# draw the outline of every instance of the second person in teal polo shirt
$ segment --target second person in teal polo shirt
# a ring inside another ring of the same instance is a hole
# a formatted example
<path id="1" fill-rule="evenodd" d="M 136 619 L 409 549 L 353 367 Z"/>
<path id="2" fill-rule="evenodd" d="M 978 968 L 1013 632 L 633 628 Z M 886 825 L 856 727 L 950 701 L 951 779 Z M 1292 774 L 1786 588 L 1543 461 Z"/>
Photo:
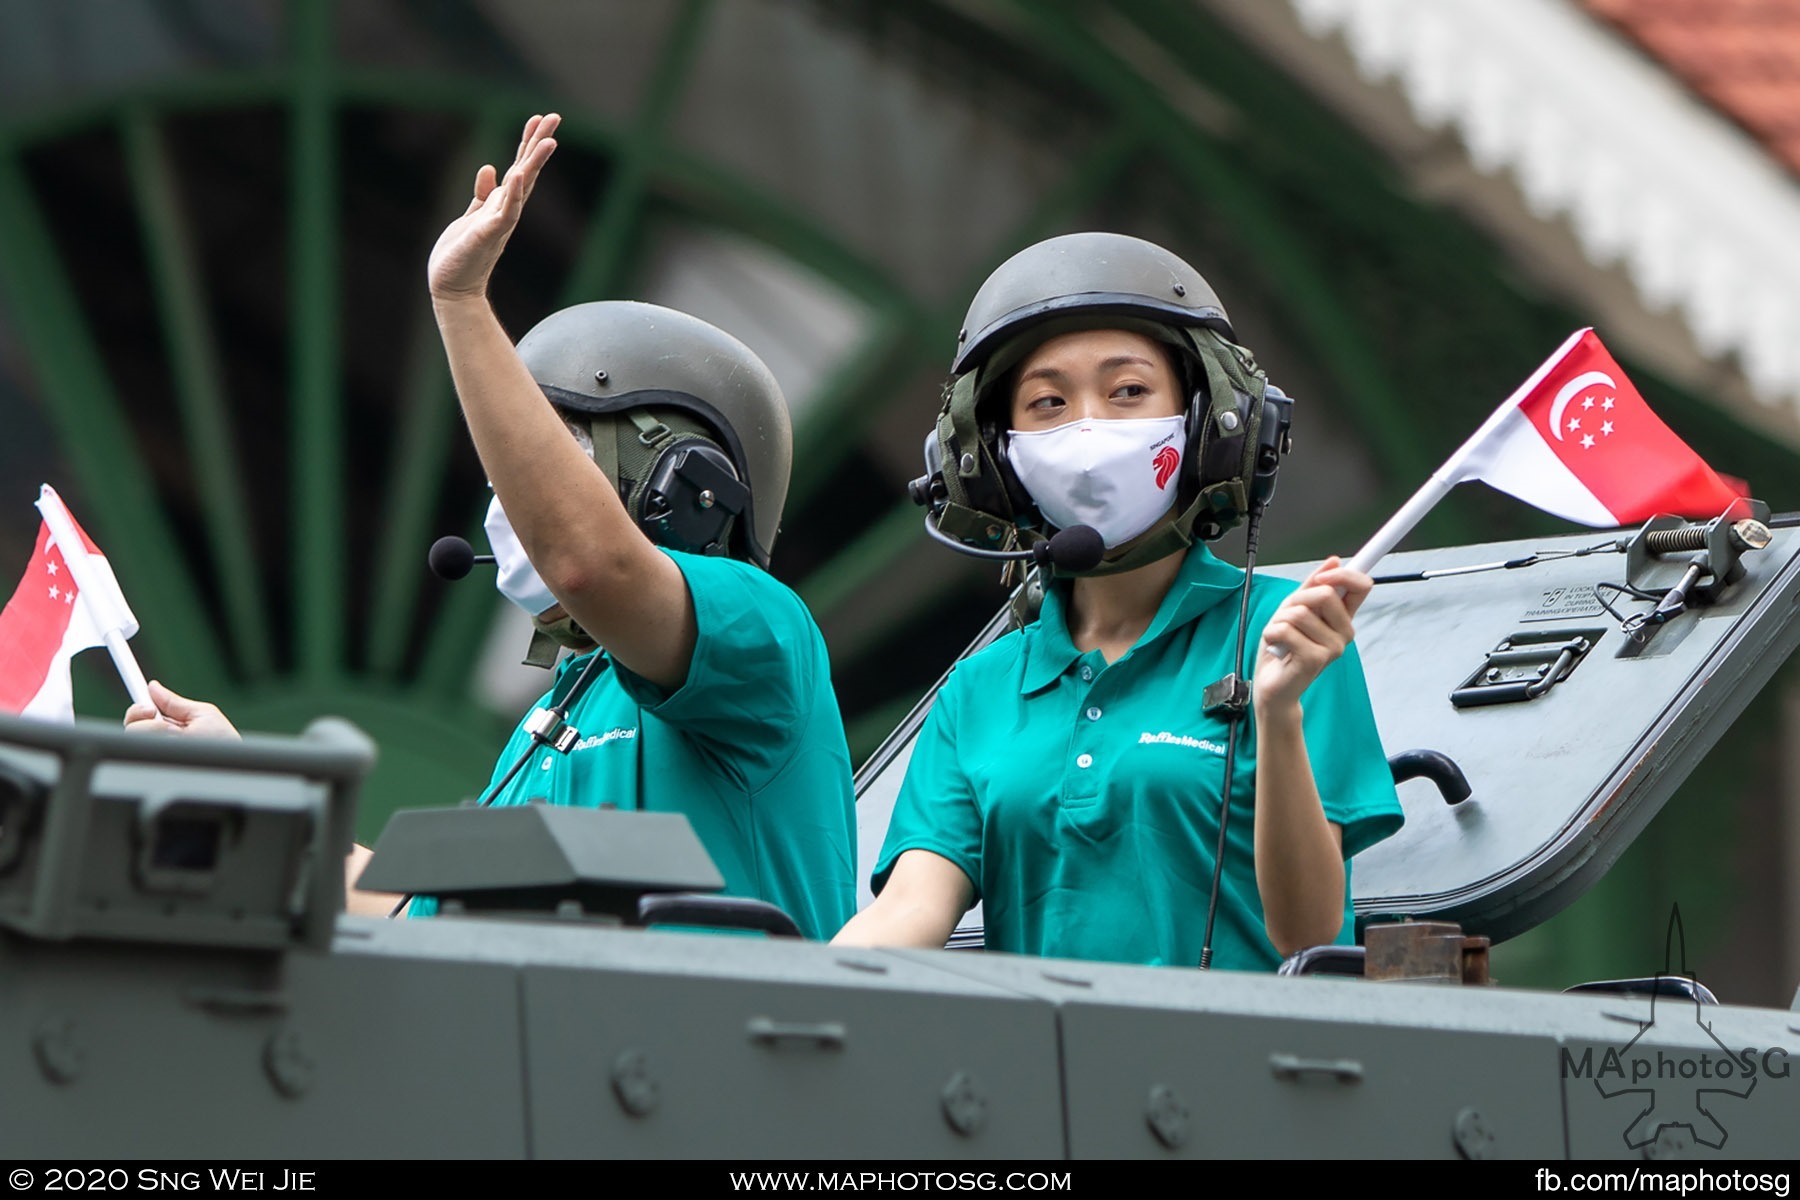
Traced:
<path id="1" fill-rule="evenodd" d="M 1244 515 L 1255 444 L 1245 445 L 1246 416 L 1267 386 L 1199 273 L 1162 248 L 1115 234 L 1078 234 L 1035 245 L 998 268 L 973 303 L 938 430 L 943 459 L 938 527 L 973 544 L 1010 527 L 1031 538 L 1083 524 L 1098 531 L 1107 549 L 1098 566 L 1050 580 L 1039 619 L 956 664 L 918 737 L 873 878 L 878 897 L 838 935 L 843 944 L 941 946 L 974 900 L 981 900 L 989 950 L 1161 965 L 1200 963 L 1224 800 L 1231 802 L 1213 945 L 1215 967 L 1267 970 L 1305 946 L 1351 940 L 1350 857 L 1399 828 L 1402 818 L 1353 644 L 1353 615 L 1372 583 L 1330 559 L 1303 584 L 1258 576 L 1247 601 L 1253 704 L 1225 789 L 1226 723 L 1201 698 L 1208 686 L 1233 672 L 1243 572 L 1216 559 L 1203 543 Z"/>
<path id="2" fill-rule="evenodd" d="M 729 894 L 775 902 L 811 937 L 830 937 L 854 907 L 854 813 L 847 748 L 821 633 L 797 595 L 766 572 L 787 488 L 792 443 L 787 410 L 769 369 L 737 340 L 694 317 L 647 304 L 596 301 L 554 313 L 513 346 L 487 301 L 488 279 L 549 156 L 559 118 L 552 114 L 527 123 L 515 161 L 503 178 L 484 168 L 467 212 L 442 233 L 427 267 L 434 311 L 470 435 L 496 494 L 488 520 L 503 593 L 533 615 L 539 649 L 573 649 L 545 702 L 552 702 L 592 662 L 599 672 L 569 712 L 581 735 L 566 755 L 538 750 L 495 799 L 503 805 L 531 801 L 685 813 L 724 876 Z M 500 755 L 494 782 L 533 744 L 523 727 Z"/>
<path id="3" fill-rule="evenodd" d="M 786 495 L 792 451 L 788 410 L 771 372 L 743 343 L 695 317 L 653 305 L 620 301 L 579 304 L 548 316 L 514 346 L 488 305 L 487 281 L 554 146 L 556 115 L 531 118 L 505 176 L 481 169 L 467 211 L 445 228 L 430 257 L 430 293 L 463 413 L 495 493 L 487 521 L 502 593 L 533 618 L 530 660 L 548 667 L 567 649 L 539 711 L 567 701 L 567 724 L 579 733 L 562 752 L 541 745 L 522 723 L 498 758 L 489 787 L 492 804 L 545 803 L 685 814 L 724 877 L 727 894 L 775 903 L 811 938 L 830 937 L 855 910 L 854 807 L 849 758 L 822 635 L 800 598 L 766 571 Z M 126 725 L 144 731 L 235 737 L 236 730 L 215 705 L 187 699 L 152 683 L 155 706 L 133 706 Z M 351 889 L 346 901 L 355 914 L 385 915 L 399 898 Z M 353 884 L 370 852 L 357 846 L 346 866 Z M 430 896 L 412 903 L 415 916 L 437 911 Z"/>

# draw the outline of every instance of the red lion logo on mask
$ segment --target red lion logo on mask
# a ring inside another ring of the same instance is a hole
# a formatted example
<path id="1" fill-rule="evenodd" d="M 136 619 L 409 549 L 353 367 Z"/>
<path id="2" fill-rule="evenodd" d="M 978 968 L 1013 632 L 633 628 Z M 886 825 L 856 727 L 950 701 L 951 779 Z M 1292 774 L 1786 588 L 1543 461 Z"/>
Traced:
<path id="1" fill-rule="evenodd" d="M 1155 481 L 1159 489 L 1164 489 L 1177 470 L 1180 462 L 1180 453 L 1172 446 L 1165 446 L 1154 455 L 1153 466 L 1155 474 Z"/>

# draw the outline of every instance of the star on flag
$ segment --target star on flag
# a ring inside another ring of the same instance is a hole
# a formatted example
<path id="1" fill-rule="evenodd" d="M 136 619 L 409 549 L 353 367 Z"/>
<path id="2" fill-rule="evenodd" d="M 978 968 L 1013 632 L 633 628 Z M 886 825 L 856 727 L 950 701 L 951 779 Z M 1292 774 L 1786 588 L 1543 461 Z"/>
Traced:
<path id="1" fill-rule="evenodd" d="M 1470 444 L 1458 465 L 1457 480 L 1477 479 L 1547 511 L 1584 524 L 1604 527 L 1633 524 L 1659 514 L 1711 519 L 1741 506 L 1743 486 L 1720 477 L 1655 415 L 1590 328 L 1573 335 L 1495 415 Z M 1597 409 L 1610 415 L 1595 433 L 1583 429 L 1581 417 L 1567 414 Z"/>

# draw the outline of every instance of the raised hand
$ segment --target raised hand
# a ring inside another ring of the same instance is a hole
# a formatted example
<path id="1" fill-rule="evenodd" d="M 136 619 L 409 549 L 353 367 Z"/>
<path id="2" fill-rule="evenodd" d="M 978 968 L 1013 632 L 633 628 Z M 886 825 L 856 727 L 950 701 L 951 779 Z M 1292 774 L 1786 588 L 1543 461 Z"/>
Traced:
<path id="1" fill-rule="evenodd" d="M 467 211 L 445 227 L 428 259 L 428 281 L 434 302 L 484 298 L 491 274 L 518 222 L 525 203 L 541 171 L 558 144 L 552 136 L 561 121 L 557 113 L 531 117 L 525 125 L 514 160 L 503 178 L 498 178 L 494 165 L 483 165 L 476 175 L 473 196 Z"/>
<path id="2" fill-rule="evenodd" d="M 1297 704 L 1305 689 L 1327 665 L 1339 658 L 1355 634 L 1351 618 L 1372 589 L 1372 579 L 1365 573 L 1348 568 L 1335 556 L 1324 561 L 1280 606 L 1264 628 L 1254 678 L 1254 701 L 1259 714 L 1274 712 L 1279 707 Z"/>

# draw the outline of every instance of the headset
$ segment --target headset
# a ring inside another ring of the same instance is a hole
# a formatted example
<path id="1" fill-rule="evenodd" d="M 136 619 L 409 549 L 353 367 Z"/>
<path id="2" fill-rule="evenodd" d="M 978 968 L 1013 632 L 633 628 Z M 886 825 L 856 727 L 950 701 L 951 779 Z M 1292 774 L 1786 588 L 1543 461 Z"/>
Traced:
<path id="1" fill-rule="evenodd" d="M 1108 560 L 1086 570 L 1051 564 L 1059 574 L 1105 573 L 1132 568 L 1185 547 L 1195 540 L 1214 541 L 1266 506 L 1273 495 L 1279 466 L 1291 447 L 1293 400 L 1267 380 L 1248 353 L 1209 329 L 1163 329 L 1158 339 L 1166 344 L 1174 332 L 1193 353 L 1174 356 L 1185 368 L 1197 364 L 1204 378 L 1192 382 L 1186 412 L 1185 447 L 1174 525 L 1164 524 L 1118 549 Z M 937 424 L 924 441 L 925 474 L 907 484 L 910 498 L 926 510 L 928 532 L 949 547 L 980 557 L 1045 540 L 1052 532 L 1012 470 L 1005 451 L 1005 434 L 989 405 L 974 397 L 993 388 L 973 370 L 947 383 Z M 1136 329 L 1140 322 L 1120 319 L 1098 323 Z"/>

